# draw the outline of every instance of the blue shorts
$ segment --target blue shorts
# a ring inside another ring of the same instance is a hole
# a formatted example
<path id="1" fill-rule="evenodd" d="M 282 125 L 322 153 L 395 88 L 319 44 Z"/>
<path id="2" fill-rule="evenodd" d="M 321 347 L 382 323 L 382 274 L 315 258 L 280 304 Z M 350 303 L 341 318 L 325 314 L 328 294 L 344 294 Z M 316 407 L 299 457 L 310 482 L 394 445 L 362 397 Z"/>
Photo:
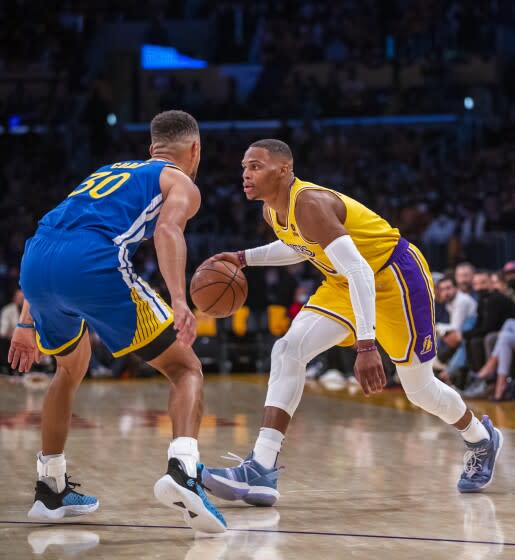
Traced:
<path id="1" fill-rule="evenodd" d="M 145 356 L 145 348 L 150 349 L 149 344 L 159 340 L 161 351 L 173 341 L 173 311 L 155 291 L 134 272 L 126 254 L 122 255 L 118 246 L 101 234 L 87 230 L 64 231 L 40 226 L 35 236 L 27 241 L 21 265 L 20 285 L 30 305 L 30 312 L 35 322 L 38 346 L 44 354 L 64 355 L 74 348 L 84 333 L 87 325 L 94 329 L 115 357 L 137 350 L 148 361 L 157 355 Z"/>

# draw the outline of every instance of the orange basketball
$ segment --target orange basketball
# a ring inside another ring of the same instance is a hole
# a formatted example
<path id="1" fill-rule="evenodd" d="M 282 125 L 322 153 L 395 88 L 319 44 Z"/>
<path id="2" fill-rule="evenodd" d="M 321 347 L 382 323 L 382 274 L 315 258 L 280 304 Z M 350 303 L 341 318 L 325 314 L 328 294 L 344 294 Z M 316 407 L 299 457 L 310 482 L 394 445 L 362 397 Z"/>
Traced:
<path id="1" fill-rule="evenodd" d="M 230 316 L 244 304 L 248 293 L 248 285 L 245 276 L 241 270 L 229 261 L 213 261 L 208 259 L 199 266 L 192 277 L 190 285 L 190 295 L 195 306 L 203 312 L 213 317 L 221 318 Z"/>

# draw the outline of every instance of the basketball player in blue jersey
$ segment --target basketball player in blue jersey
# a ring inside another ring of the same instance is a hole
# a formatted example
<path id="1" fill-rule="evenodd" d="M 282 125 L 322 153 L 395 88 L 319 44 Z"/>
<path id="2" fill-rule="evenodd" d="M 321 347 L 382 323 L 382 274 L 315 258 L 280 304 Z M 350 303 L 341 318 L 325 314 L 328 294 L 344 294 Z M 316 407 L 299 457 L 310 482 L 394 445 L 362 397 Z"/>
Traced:
<path id="1" fill-rule="evenodd" d="M 180 111 L 165 111 L 151 121 L 151 159 L 144 161 L 124 161 L 105 166 L 94 172 L 75 188 L 62 203 L 43 217 L 34 236 L 27 241 L 21 265 L 21 286 L 26 298 L 9 352 L 9 363 L 26 373 L 41 352 L 56 357 L 57 370 L 45 396 L 42 412 L 42 449 L 37 455 L 37 482 L 35 500 L 28 517 L 53 520 L 94 512 L 100 504 L 96 497 L 79 494 L 67 476 L 64 449 L 70 423 L 74 396 L 87 370 L 91 355 L 88 326 L 93 327 L 115 357 L 134 352 L 170 380 L 169 414 L 173 425 L 173 437 L 168 450 L 168 470 L 155 484 L 154 493 L 159 501 L 182 512 L 187 523 L 196 530 L 213 533 L 224 532 L 226 525 L 222 516 L 207 498 L 200 483 L 201 470 L 197 440 L 202 414 L 202 374 L 200 362 L 191 347 L 196 335 L 195 319 L 186 302 L 185 270 L 187 254 L 184 232 L 185 224 L 199 211 L 200 193 L 194 182 L 200 159 L 200 136 L 197 122 L 190 114 Z M 131 258 L 141 242 L 153 236 L 160 269 L 172 299 L 173 310 L 133 269 Z"/>
<path id="2" fill-rule="evenodd" d="M 381 392 L 386 382 L 381 360 L 375 344 L 376 338 L 396 365 L 399 378 L 409 400 L 459 430 L 466 444 L 465 467 L 458 484 L 459 492 L 477 492 L 491 484 L 496 460 L 502 446 L 502 434 L 486 416 L 480 421 L 465 404 L 458 393 L 434 377 L 432 364 L 435 354 L 434 294 L 428 265 L 418 249 L 400 236 L 399 231 L 371 210 L 344 194 L 294 177 L 292 150 L 282 141 L 269 139 L 256 142 L 249 147 L 243 158 L 243 187 L 248 200 L 264 200 L 263 215 L 278 239 L 275 243 L 235 253 L 223 253 L 213 258 L 228 260 L 240 267 L 289 265 L 306 260 L 321 271 L 326 278 L 293 321 L 287 333 L 273 345 L 271 357 L 271 368 L 262 426 L 252 451 L 236 468 L 203 469 L 203 482 L 216 496 L 231 500 L 240 499 L 251 505 L 273 505 L 278 498 L 276 462 L 290 421 L 301 399 L 307 361 L 334 345 L 355 346 L 357 353 L 355 372 L 365 394 Z"/>

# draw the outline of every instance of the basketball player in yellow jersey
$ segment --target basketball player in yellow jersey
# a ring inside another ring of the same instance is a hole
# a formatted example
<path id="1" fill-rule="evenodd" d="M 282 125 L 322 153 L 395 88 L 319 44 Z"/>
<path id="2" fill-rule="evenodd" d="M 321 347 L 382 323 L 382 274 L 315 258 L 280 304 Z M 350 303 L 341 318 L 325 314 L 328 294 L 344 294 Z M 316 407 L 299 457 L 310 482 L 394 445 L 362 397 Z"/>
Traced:
<path id="1" fill-rule="evenodd" d="M 477 492 L 491 483 L 496 459 L 502 446 L 502 435 L 486 416 L 480 422 L 467 407 L 456 391 L 435 378 L 432 368 L 435 351 L 433 286 L 427 263 L 419 250 L 408 242 L 382 218 L 358 202 L 338 192 L 295 178 L 293 170 L 293 157 L 288 145 L 277 139 L 257 141 L 248 148 L 242 161 L 244 191 L 248 200 L 264 200 L 263 215 L 279 239 L 274 243 L 233 253 L 223 253 L 212 258 L 229 260 L 239 266 L 288 265 L 308 260 L 324 274 L 325 279 L 294 320 L 288 332 L 273 345 L 271 369 L 262 427 L 253 450 L 237 467 L 221 469 L 203 469 L 203 482 L 216 496 L 230 500 L 241 499 L 252 505 L 272 505 L 278 499 L 276 462 L 290 420 L 300 401 L 304 384 L 306 363 L 318 354 L 335 345 L 356 346 L 355 374 L 366 396 L 383 390 L 386 380 L 375 340 L 379 341 L 397 367 L 398 375 L 409 400 L 459 430 L 466 443 L 465 467 L 458 484 L 459 492 Z"/>

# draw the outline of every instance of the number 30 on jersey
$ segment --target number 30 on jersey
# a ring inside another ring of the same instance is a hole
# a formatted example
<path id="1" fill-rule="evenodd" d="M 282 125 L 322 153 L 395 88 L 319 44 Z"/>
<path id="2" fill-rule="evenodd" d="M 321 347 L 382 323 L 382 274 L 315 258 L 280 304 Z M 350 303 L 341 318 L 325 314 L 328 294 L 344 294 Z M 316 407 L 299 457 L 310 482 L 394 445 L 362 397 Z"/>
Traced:
<path id="1" fill-rule="evenodd" d="M 114 173 L 106 171 L 108 172 L 98 172 L 93 174 L 85 181 L 78 186 L 73 192 L 67 196 L 70 197 L 89 191 L 88 193 L 92 198 L 97 199 L 105 197 L 111 194 L 118 189 L 131 177 L 131 173 Z"/>

